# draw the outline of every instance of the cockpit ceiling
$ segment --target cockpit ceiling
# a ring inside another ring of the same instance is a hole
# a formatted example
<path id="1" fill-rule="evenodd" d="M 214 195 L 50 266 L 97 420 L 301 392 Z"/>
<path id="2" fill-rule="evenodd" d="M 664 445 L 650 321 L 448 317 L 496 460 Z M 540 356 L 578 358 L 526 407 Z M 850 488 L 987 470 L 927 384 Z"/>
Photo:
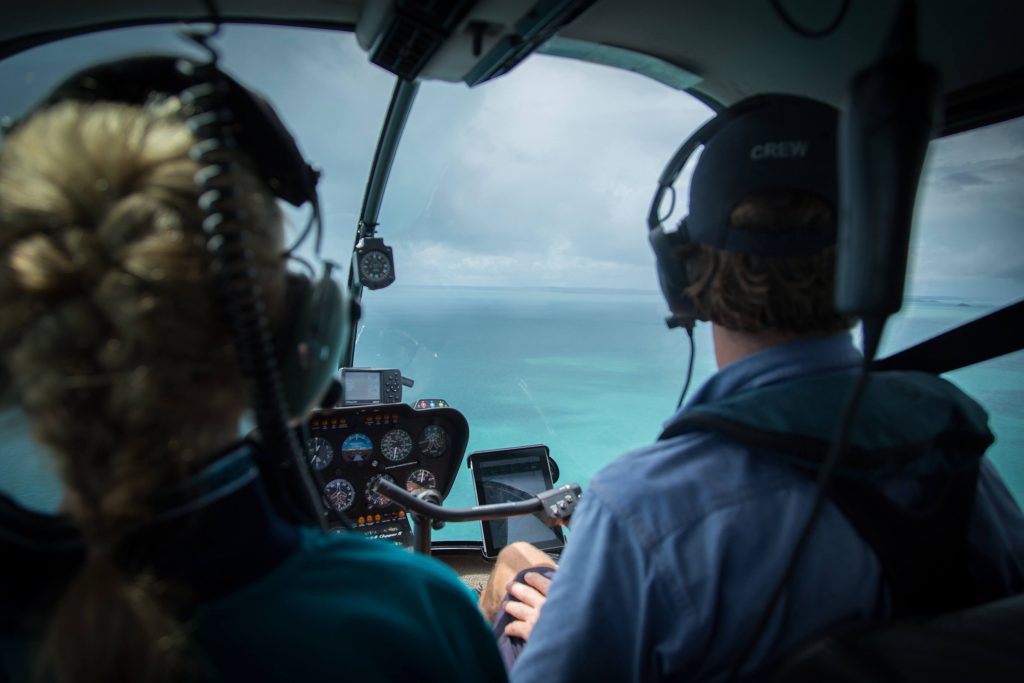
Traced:
<path id="1" fill-rule="evenodd" d="M 795 92 L 838 103 L 848 77 L 876 57 L 900 0 L 850 0 L 849 12 L 830 36 L 815 40 L 798 35 L 781 20 L 770 0 L 732 0 L 723 3 L 704 0 L 598 0 L 558 34 L 563 37 L 623 48 L 652 56 L 691 72 L 701 79 L 694 90 L 724 105 L 758 92 Z M 1024 22 L 1024 2 L 1001 0 L 917 0 L 923 57 L 940 67 L 946 93 L 981 87 L 1015 73 L 1019 85 L 1024 63 L 1019 34 Z M 0 12 L 0 56 L 65 35 L 121 25 L 204 19 L 209 14 L 204 0 L 105 0 L 96 3 L 77 0 L 50 0 L 46 2 L 11 2 Z M 224 20 L 355 28 L 371 3 L 378 10 L 387 0 L 354 1 L 334 0 L 215 0 Z M 830 23 L 844 0 L 781 0 L 781 4 L 799 24 L 816 29 Z M 481 0 L 455 30 L 455 38 L 465 41 L 466 26 L 479 17 L 501 15 L 497 8 L 532 7 L 526 0 Z"/>
<path id="2" fill-rule="evenodd" d="M 785 25 L 769 0 L 733 0 L 729 2 L 628 0 L 602 0 L 561 32 L 561 36 L 642 50 L 701 76 L 702 82 L 697 89 L 725 105 L 759 92 L 797 92 L 838 104 L 849 77 L 865 65 L 876 60 L 901 0 L 851 0 L 848 12 L 832 35 L 818 39 L 802 37 Z M 1024 69 L 1024 51 L 1020 47 L 1020 29 L 1024 24 L 1024 3 L 1001 0 L 917 0 L 922 57 L 940 67 L 946 93 Z M 811 30 L 827 26 L 840 10 L 844 0 L 780 0 L 794 21 Z"/>

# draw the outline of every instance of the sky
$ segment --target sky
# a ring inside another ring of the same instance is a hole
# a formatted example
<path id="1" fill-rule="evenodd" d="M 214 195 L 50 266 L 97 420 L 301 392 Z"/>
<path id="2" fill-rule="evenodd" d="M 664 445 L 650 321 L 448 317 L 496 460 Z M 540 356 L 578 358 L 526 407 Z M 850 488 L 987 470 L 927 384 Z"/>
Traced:
<path id="1" fill-rule="evenodd" d="M 694 98 L 633 73 L 553 57 L 535 56 L 506 76 L 471 90 L 462 84 L 428 82 L 422 86 L 397 157 L 383 205 L 380 234 L 394 249 L 399 284 L 415 284 L 656 289 L 653 260 L 646 242 L 646 216 L 659 172 L 678 146 L 711 112 Z M 351 35 L 314 30 L 231 25 L 219 39 L 227 69 L 271 99 L 310 160 L 323 169 L 321 191 L 326 230 L 322 256 L 347 264 L 373 151 L 393 85 L 392 76 L 369 63 Z M 931 146 L 917 206 L 908 289 L 915 296 L 948 296 L 1004 304 L 1024 295 L 1024 119 L 936 141 Z M 0 63 L 0 112 L 18 116 L 66 73 L 93 60 L 146 51 L 188 49 L 171 29 L 149 27 L 83 37 L 30 51 Z M 677 184 L 679 199 L 672 221 L 685 212 L 688 173 Z M 291 223 L 301 225 L 307 213 L 302 209 L 287 212 Z"/>

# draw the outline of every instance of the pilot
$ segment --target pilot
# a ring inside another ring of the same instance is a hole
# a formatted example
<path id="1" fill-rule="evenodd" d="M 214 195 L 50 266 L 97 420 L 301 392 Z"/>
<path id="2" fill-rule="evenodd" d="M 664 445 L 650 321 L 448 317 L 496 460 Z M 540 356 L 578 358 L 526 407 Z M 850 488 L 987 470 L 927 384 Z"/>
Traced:
<path id="1" fill-rule="evenodd" d="M 839 477 L 765 626 L 757 624 L 788 564 L 816 497 L 815 470 L 787 450 L 796 443 L 828 444 L 847 388 L 864 362 L 848 331 L 854 321 L 836 313 L 832 304 L 837 213 L 836 111 L 827 105 L 791 96 L 766 96 L 741 103 L 720 115 L 718 130 L 706 141 L 693 176 L 687 229 L 691 235 L 730 231 L 730 238 L 763 245 L 739 254 L 728 239 L 715 246 L 692 239 L 670 253 L 688 277 L 680 292 L 666 291 L 677 315 L 710 320 L 718 371 L 669 421 L 661 440 L 620 457 L 594 477 L 572 521 L 572 535 L 558 567 L 542 553 L 523 543 L 507 547 L 480 601 L 489 618 L 497 612 L 496 629 L 514 681 L 633 681 L 722 679 L 744 657 L 744 673 L 764 667 L 825 628 L 985 601 L 1024 590 L 1024 518 L 998 474 L 981 456 L 991 440 L 982 408 L 942 379 L 910 373 L 873 376 L 850 442 L 859 457 L 914 452 L 920 471 L 900 471 L 880 483 Z M 964 518 L 939 519 L 931 547 L 915 533 L 898 536 L 899 524 L 933 514 L 946 490 L 958 491 Z M 782 243 L 795 232 L 823 241 L 812 253 L 789 253 Z M 908 578 L 898 565 L 919 550 L 935 563 Z M 963 464 L 952 489 L 942 477 L 948 461 Z M 744 427 L 726 437 L 707 417 Z M 706 419 L 702 426 L 683 428 L 695 414 Z"/>
<path id="2" fill-rule="evenodd" d="M 189 132 L 177 96 L 139 106 L 109 102 L 62 101 L 35 112 L 6 137 L 0 155 L 0 359 L 38 443 L 48 454 L 62 484 L 65 521 L 24 511 L 7 522 L 31 529 L 33 542 L 12 553 L 4 544 L 0 618 L 0 679 L 11 680 L 100 681 L 262 680 L 483 681 L 506 679 L 494 641 L 467 588 L 441 563 L 356 534 L 329 534 L 289 523 L 269 501 L 262 479 L 252 475 L 254 445 L 239 440 L 240 421 L 250 401 L 223 315 L 205 242 Z M 241 156 L 235 187 L 258 277 L 273 321 L 282 315 L 285 280 L 282 215 L 267 187 Z M 173 506 L 174 491 L 198 472 L 218 472 L 203 495 Z"/>

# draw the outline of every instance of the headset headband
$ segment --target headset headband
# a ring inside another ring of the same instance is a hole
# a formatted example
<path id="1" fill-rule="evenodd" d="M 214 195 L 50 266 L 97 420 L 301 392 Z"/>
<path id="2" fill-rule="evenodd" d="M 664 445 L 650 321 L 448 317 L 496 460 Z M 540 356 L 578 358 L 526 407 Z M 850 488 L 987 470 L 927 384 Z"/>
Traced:
<path id="1" fill-rule="evenodd" d="M 255 171 L 277 197 L 295 206 L 309 202 L 318 209 L 316 189 L 318 174 L 304 159 L 294 139 L 275 112 L 261 96 L 248 89 L 213 65 L 203 65 L 202 77 L 196 75 L 197 65 L 187 58 L 167 55 L 142 55 L 94 65 L 77 72 L 63 81 L 29 114 L 64 101 L 98 102 L 103 101 L 142 106 L 152 98 L 154 93 L 181 97 L 187 106 L 190 89 L 209 84 L 211 68 L 221 91 L 220 97 L 233 118 L 232 132 L 236 148 L 243 149 L 254 165 Z"/>

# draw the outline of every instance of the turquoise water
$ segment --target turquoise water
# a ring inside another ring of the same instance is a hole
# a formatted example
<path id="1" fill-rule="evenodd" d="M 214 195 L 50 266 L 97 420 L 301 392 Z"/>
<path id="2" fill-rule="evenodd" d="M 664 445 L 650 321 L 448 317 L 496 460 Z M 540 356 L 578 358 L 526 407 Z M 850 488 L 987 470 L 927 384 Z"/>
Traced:
<path id="1" fill-rule="evenodd" d="M 667 330 L 662 322 L 665 307 L 657 293 L 607 290 L 533 290 L 396 286 L 366 295 L 356 360 L 362 366 L 399 368 L 416 382 L 403 398 L 443 398 L 466 415 L 471 429 L 468 452 L 537 443 L 547 444 L 561 468 L 563 482 L 574 481 L 585 486 L 601 467 L 626 451 L 651 442 L 674 409 L 683 382 L 688 352 L 684 333 Z M 989 454 L 1020 502 L 1024 495 L 1024 353 L 1018 353 L 949 374 L 949 378 L 978 399 L 989 411 L 997 441 Z M 5 444 L 0 465 L 1 486 L 35 508 L 52 510 L 58 496 L 53 476 L 25 433 L 20 415 L 0 412 L 0 428 Z M 932 301 L 911 301 L 891 324 L 882 345 L 884 355 L 988 312 L 991 307 Z M 693 390 L 715 371 L 709 330 L 699 325 Z M 475 503 L 468 469 L 463 468 L 447 502 L 454 507 Z M 478 524 L 451 524 L 435 536 L 442 539 L 480 538 Z"/>
<path id="2" fill-rule="evenodd" d="M 684 332 L 664 327 L 664 303 L 657 292 L 574 290 L 517 290 L 490 288 L 396 288 L 368 294 L 356 361 L 363 366 L 399 367 L 417 383 L 405 398 L 444 398 L 466 415 L 471 427 L 469 451 L 545 442 L 561 468 L 562 480 L 586 484 L 602 466 L 629 450 L 651 442 L 658 435 L 662 422 L 673 413 L 683 381 L 688 353 Z M 1024 353 L 1018 353 L 950 374 L 949 378 L 987 406 L 998 441 L 989 453 L 1020 502 L 1024 497 Z M 993 308 L 938 301 L 911 302 L 892 322 L 883 342 L 883 353 L 890 353 L 988 312 Z M 696 331 L 697 356 L 691 392 L 715 371 L 709 327 L 701 324 Z M 463 470 L 447 501 L 452 506 L 473 505 L 474 497 L 468 470 Z M 437 535 L 441 538 L 478 538 L 476 525 L 452 525 Z"/>

